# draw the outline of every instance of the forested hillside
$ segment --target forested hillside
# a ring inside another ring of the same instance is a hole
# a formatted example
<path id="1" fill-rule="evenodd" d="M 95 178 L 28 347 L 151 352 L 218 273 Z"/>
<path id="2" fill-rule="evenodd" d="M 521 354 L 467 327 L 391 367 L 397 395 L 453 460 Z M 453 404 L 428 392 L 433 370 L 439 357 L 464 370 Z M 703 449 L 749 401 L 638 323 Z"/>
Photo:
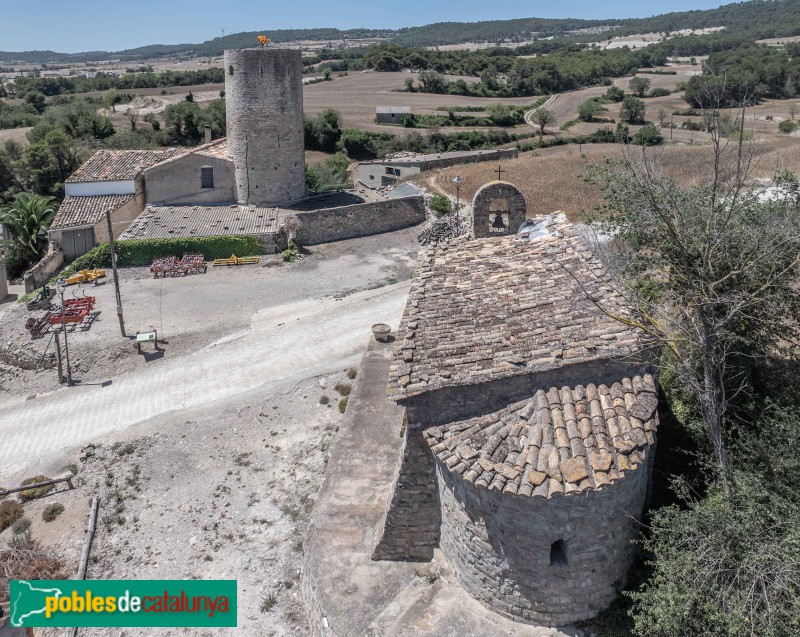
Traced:
<path id="1" fill-rule="evenodd" d="M 715 50 L 722 50 L 732 39 L 745 40 L 800 35 L 800 0 L 751 0 L 747 2 L 724 5 L 716 9 L 670 13 L 643 19 L 619 19 L 596 20 L 527 18 L 471 22 L 445 22 L 396 30 L 320 28 L 252 31 L 227 35 L 195 44 L 155 44 L 115 52 L 99 51 L 71 54 L 48 51 L 0 52 L 0 63 L 23 61 L 32 63 L 82 61 L 106 59 L 130 60 L 169 55 L 202 56 L 219 55 L 226 49 L 252 46 L 258 33 L 267 33 L 274 43 L 304 40 L 345 40 L 371 38 L 383 38 L 407 47 L 422 47 L 475 42 L 523 41 L 554 36 L 561 41 L 586 43 L 601 41 L 613 36 L 650 32 L 673 32 L 683 29 L 699 29 L 711 27 L 725 27 L 724 32 L 709 36 L 701 36 L 701 41 L 717 43 Z M 573 31 L 596 28 L 597 32 L 577 33 Z M 683 42 L 697 48 L 697 42 L 692 40 Z"/>

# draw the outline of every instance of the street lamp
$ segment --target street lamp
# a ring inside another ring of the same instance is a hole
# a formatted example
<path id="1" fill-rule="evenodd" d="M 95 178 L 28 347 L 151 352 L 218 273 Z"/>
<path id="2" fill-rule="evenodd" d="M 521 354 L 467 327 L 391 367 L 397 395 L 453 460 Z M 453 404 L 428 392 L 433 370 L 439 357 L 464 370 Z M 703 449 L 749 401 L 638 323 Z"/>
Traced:
<path id="1" fill-rule="evenodd" d="M 66 282 L 62 276 L 56 281 L 56 288 L 60 295 L 61 301 L 61 325 L 63 330 L 66 361 L 67 387 L 72 386 L 72 381 L 67 338 L 67 331 L 65 321 L 66 316 L 64 300 L 64 293 L 66 289 Z"/>
<path id="2" fill-rule="evenodd" d="M 461 232 L 460 211 L 460 188 L 464 180 L 458 175 L 452 180 L 456 189 L 456 226 L 459 233 Z"/>

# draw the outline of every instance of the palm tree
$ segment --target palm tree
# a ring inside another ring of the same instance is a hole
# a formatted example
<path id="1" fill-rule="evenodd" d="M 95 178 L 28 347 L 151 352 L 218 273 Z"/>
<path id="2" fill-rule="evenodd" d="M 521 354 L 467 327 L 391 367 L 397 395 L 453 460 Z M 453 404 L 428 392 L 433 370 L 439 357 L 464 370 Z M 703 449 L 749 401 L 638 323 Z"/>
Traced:
<path id="1" fill-rule="evenodd" d="M 19 251 L 21 256 L 30 263 L 34 263 L 42 254 L 44 246 L 39 234 L 47 230 L 56 214 L 56 200 L 52 197 L 29 193 L 19 193 L 11 203 L 0 208 L 0 224 L 5 226 L 12 236 L 12 243 Z"/>

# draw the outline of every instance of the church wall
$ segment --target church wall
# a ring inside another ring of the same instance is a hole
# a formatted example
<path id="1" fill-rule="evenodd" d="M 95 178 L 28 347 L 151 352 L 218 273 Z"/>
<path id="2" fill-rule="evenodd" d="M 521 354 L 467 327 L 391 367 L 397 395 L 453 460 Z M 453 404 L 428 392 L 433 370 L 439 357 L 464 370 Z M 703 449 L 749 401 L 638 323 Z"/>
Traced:
<path id="1" fill-rule="evenodd" d="M 433 551 L 439 544 L 439 529 L 441 523 L 433 457 L 419 428 L 406 429 L 405 443 L 387 511 L 378 526 L 380 539 L 372 555 L 372 560 L 430 561 L 433 556 Z"/>
<path id="2" fill-rule="evenodd" d="M 623 586 L 635 552 L 632 542 L 638 535 L 637 519 L 642 513 L 648 479 L 648 462 L 642 462 L 636 470 L 627 471 L 624 478 L 600 490 L 549 498 L 520 496 L 476 487 L 450 471 L 436 460 L 441 508 L 441 547 L 461 585 L 474 597 L 491 609 L 513 619 L 556 626 L 592 617 L 609 605 Z M 552 545 L 562 541 L 567 563 L 551 563 Z"/>

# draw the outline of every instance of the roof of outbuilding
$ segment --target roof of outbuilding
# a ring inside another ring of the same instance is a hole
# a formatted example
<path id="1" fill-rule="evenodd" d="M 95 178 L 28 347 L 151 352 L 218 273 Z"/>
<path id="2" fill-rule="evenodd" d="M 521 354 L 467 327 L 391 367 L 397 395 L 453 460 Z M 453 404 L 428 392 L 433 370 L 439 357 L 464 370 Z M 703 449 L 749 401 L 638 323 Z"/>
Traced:
<path id="1" fill-rule="evenodd" d="M 59 208 L 50 228 L 57 229 L 94 225 L 103 219 L 107 209 L 112 211 L 129 202 L 135 196 L 132 194 L 120 195 L 78 196 L 66 196 Z"/>
<path id="2" fill-rule="evenodd" d="M 653 376 L 647 374 L 623 379 L 610 385 L 594 385 L 541 389 L 529 400 L 517 403 L 491 414 L 426 429 L 424 435 L 433 452 L 450 470 L 479 487 L 532 497 L 574 493 L 602 487 L 624 477 L 626 471 L 633 470 L 646 460 L 649 449 L 654 444 L 657 425 L 657 390 Z"/>
<path id="3" fill-rule="evenodd" d="M 278 232 L 278 208 L 232 205 L 184 205 L 182 206 L 149 206 L 130 225 L 122 235 L 121 239 L 146 239 L 178 237 L 229 235 L 259 235 Z"/>
<path id="4" fill-rule="evenodd" d="M 85 162 L 67 179 L 67 183 L 107 181 L 133 180 L 140 171 L 168 159 L 188 153 L 186 148 L 170 148 L 165 150 L 101 150 L 96 152 Z"/>
<path id="5" fill-rule="evenodd" d="M 458 240 L 443 247 L 431 247 L 421 253 L 396 342 L 390 371 L 389 394 L 397 400 L 449 386 L 469 385 L 558 368 L 577 363 L 626 357 L 643 349 L 641 336 L 632 328 L 607 315 L 598 305 L 625 315 L 625 301 L 612 286 L 606 272 L 576 228 L 561 214 L 537 220 L 548 223 L 545 235 L 528 242 L 513 236 L 472 240 Z"/>

